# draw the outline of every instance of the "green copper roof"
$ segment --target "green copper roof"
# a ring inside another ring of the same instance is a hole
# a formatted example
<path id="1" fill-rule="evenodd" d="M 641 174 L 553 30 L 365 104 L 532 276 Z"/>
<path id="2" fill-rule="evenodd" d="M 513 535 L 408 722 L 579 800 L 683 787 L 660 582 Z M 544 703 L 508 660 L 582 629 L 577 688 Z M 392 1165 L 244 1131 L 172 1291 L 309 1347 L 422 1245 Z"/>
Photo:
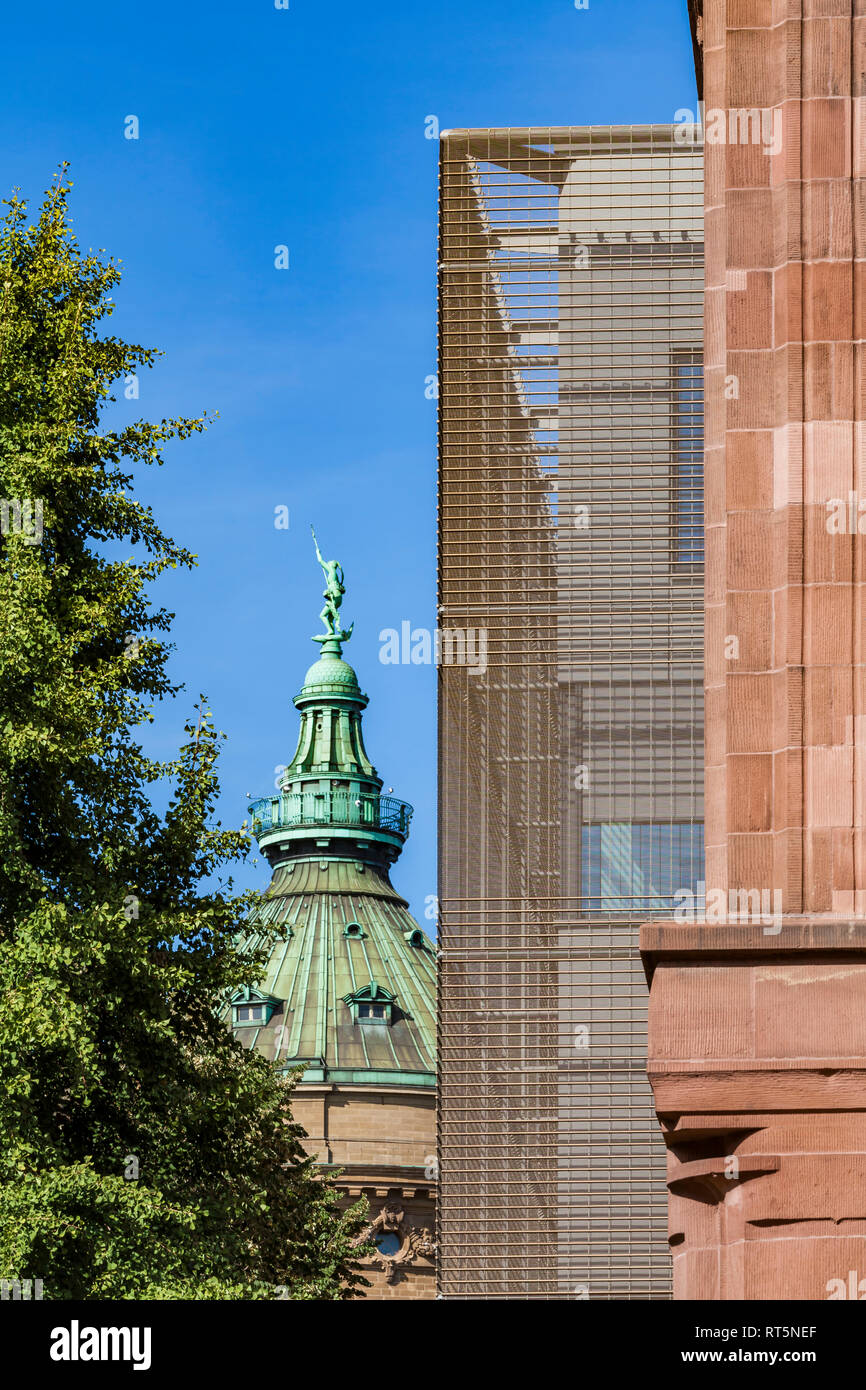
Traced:
<path id="1" fill-rule="evenodd" d="M 300 860 L 276 870 L 259 920 L 289 924 L 291 935 L 274 949 L 258 990 L 283 1002 L 261 1029 L 237 1029 L 238 1034 L 270 1058 L 288 1067 L 308 1062 L 304 1081 L 429 1086 L 435 1085 L 435 945 L 418 926 L 388 880 L 359 861 L 329 860 Z M 393 1022 L 380 1024 L 357 1021 L 346 998 L 372 984 L 395 999 Z M 247 945 L 258 948 L 264 938 L 253 922 Z M 357 924 L 360 932 L 345 932 L 348 925 Z M 407 938 L 420 935 L 420 943 L 413 946 Z"/>
<path id="2" fill-rule="evenodd" d="M 300 701 L 320 698 L 327 694 L 356 702 L 363 708 L 367 703 L 367 697 L 361 693 L 354 669 L 345 661 L 331 653 L 327 653 L 311 666 L 307 673 L 301 693 L 294 699 L 297 706 Z"/>
<path id="3" fill-rule="evenodd" d="M 351 667 L 342 657 L 342 646 L 353 632 L 339 627 L 339 610 L 345 588 L 340 564 L 323 559 L 316 544 L 316 553 L 327 580 L 321 617 L 327 631 L 313 638 L 322 648 L 294 702 L 302 717 L 296 752 L 286 770 L 280 794 L 251 802 L 252 829 L 274 872 L 264 905 L 250 923 L 249 948 L 261 946 L 266 923 L 287 924 L 290 935 L 275 946 L 254 997 L 226 1004 L 224 1012 L 235 1010 L 237 1036 L 287 1068 L 308 1063 L 303 1082 L 432 1087 L 435 1083 L 435 947 L 408 912 L 407 905 L 391 885 L 388 872 L 408 834 L 412 807 L 382 791 L 382 781 L 365 752 L 361 716 L 368 702 Z M 238 1008 L 252 1003 L 256 1025 Z"/>

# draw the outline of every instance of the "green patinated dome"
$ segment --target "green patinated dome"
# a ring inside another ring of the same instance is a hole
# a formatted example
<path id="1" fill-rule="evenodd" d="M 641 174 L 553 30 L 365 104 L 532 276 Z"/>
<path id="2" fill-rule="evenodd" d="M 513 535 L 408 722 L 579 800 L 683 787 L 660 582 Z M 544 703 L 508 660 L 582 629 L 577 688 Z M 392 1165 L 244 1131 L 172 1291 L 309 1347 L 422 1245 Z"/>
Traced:
<path id="1" fill-rule="evenodd" d="M 330 655 L 324 655 L 308 669 L 300 695 L 296 697 L 296 701 L 316 696 L 330 690 L 338 694 L 344 694 L 349 698 L 363 699 L 366 705 L 366 696 L 362 695 L 354 669 L 343 659 Z"/>
<path id="2" fill-rule="evenodd" d="M 329 631 L 315 640 L 322 643 L 322 655 L 310 668 L 294 703 L 302 717 L 295 755 L 285 769 L 280 793 L 250 803 L 252 830 L 274 873 L 264 904 L 249 922 L 248 949 L 260 949 L 273 924 L 287 928 L 286 939 L 276 942 L 257 990 L 242 991 L 225 1005 L 237 1036 L 287 1070 L 305 1062 L 304 1083 L 435 1087 L 435 945 L 409 913 L 408 906 L 390 882 L 389 871 L 409 833 L 412 807 L 382 791 L 382 783 L 363 746 L 362 713 L 367 704 L 353 669 L 341 656 L 342 643 L 351 636 L 335 622 L 342 593 L 321 614 Z M 335 563 L 319 559 L 332 577 Z"/>
<path id="3" fill-rule="evenodd" d="M 291 934 L 272 951 L 264 978 L 245 1004 L 261 1008 L 261 1021 L 236 1026 L 235 1033 L 287 1071 L 305 1062 L 304 1082 L 349 1085 L 389 1085 L 431 1088 L 435 1085 L 436 993 L 436 947 L 409 914 L 406 904 L 386 878 L 358 861 L 295 861 L 276 870 L 259 918 L 251 924 L 248 948 L 261 947 L 266 923 L 286 924 Z M 358 1017 L 359 1006 L 380 1002 L 391 1011 L 388 1021 L 367 1023 Z"/>

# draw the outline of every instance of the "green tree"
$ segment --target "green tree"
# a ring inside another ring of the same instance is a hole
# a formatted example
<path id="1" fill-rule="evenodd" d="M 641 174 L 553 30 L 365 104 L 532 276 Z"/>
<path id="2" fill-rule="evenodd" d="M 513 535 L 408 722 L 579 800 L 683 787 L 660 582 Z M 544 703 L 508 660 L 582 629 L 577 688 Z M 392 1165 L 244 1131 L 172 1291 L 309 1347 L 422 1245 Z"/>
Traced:
<path id="1" fill-rule="evenodd" d="M 240 1046 L 216 1016 L 213 1002 L 259 977 L 265 957 L 238 951 L 238 926 L 254 895 L 232 895 L 232 879 L 219 873 L 249 849 L 247 834 L 214 824 L 219 738 L 203 696 L 176 760 L 155 762 L 138 741 L 157 701 L 178 693 L 167 676 L 169 613 L 152 607 L 148 587 L 167 567 L 191 567 L 196 559 L 166 536 L 133 491 L 135 465 L 162 463 L 164 446 L 206 428 L 205 417 L 99 428 L 114 383 L 154 364 L 156 352 L 99 333 L 120 275 L 116 263 L 81 251 L 71 230 L 64 168 L 30 224 L 26 202 L 13 195 L 0 234 L 0 961 L 0 1275 L 43 1279 L 45 1298 L 269 1298 L 281 1284 L 291 1297 L 339 1299 L 355 1292 L 362 1207 L 341 1211 L 337 1191 L 304 1154 L 290 1108 L 291 1090 L 264 1059 Z M 171 789 L 167 809 L 158 815 L 151 794 L 161 780 Z M 116 558 L 119 543 L 135 548 L 132 557 Z"/>

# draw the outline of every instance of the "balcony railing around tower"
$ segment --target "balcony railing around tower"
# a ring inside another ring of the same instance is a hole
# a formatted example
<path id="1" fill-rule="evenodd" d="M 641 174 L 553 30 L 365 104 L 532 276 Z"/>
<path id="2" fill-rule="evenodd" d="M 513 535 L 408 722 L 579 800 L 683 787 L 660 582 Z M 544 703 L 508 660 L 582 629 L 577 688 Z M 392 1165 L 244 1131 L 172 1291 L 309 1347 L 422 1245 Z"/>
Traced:
<path id="1" fill-rule="evenodd" d="M 250 803 L 251 829 L 257 838 L 273 830 L 292 829 L 306 825 L 319 826 L 356 827 L 389 832 L 406 840 L 414 808 L 410 804 L 393 797 L 365 794 L 360 795 L 332 789 L 327 791 L 306 791 L 299 793 L 283 793 L 275 796 L 260 798 Z"/>

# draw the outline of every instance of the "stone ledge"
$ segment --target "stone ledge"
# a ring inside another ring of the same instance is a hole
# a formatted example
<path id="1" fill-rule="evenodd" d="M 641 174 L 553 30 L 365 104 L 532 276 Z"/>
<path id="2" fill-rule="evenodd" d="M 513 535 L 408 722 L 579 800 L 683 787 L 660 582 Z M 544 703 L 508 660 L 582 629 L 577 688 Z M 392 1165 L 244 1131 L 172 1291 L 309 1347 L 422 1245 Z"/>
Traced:
<path id="1" fill-rule="evenodd" d="M 736 956 L 742 959 L 804 954 L 831 954 L 836 958 L 840 952 L 866 956 L 866 919 L 843 919 L 807 917 L 782 917 L 779 931 L 771 931 L 759 924 L 739 924 L 685 923 L 670 921 L 644 923 L 640 928 L 640 951 L 647 979 L 650 984 L 657 964 L 663 960 L 685 961 L 716 956 Z"/>
<path id="2" fill-rule="evenodd" d="M 805 1061 L 763 1068 L 759 1065 L 737 1070 L 712 1058 L 691 1066 L 650 1058 L 647 1070 L 653 1092 L 656 1111 L 667 1132 L 674 1134 L 680 1130 L 679 1117 L 702 1115 L 714 1129 L 719 1122 L 711 1117 L 727 1116 L 728 1128 L 755 1126 L 781 1114 L 799 1115 L 806 1111 L 828 1114 L 834 1112 L 866 1114 L 866 1060 L 862 1068 L 852 1067 L 851 1062 L 828 1073 L 824 1062 L 817 1068 Z M 747 1123 L 742 1120 L 747 1113 L 750 1117 Z"/>

